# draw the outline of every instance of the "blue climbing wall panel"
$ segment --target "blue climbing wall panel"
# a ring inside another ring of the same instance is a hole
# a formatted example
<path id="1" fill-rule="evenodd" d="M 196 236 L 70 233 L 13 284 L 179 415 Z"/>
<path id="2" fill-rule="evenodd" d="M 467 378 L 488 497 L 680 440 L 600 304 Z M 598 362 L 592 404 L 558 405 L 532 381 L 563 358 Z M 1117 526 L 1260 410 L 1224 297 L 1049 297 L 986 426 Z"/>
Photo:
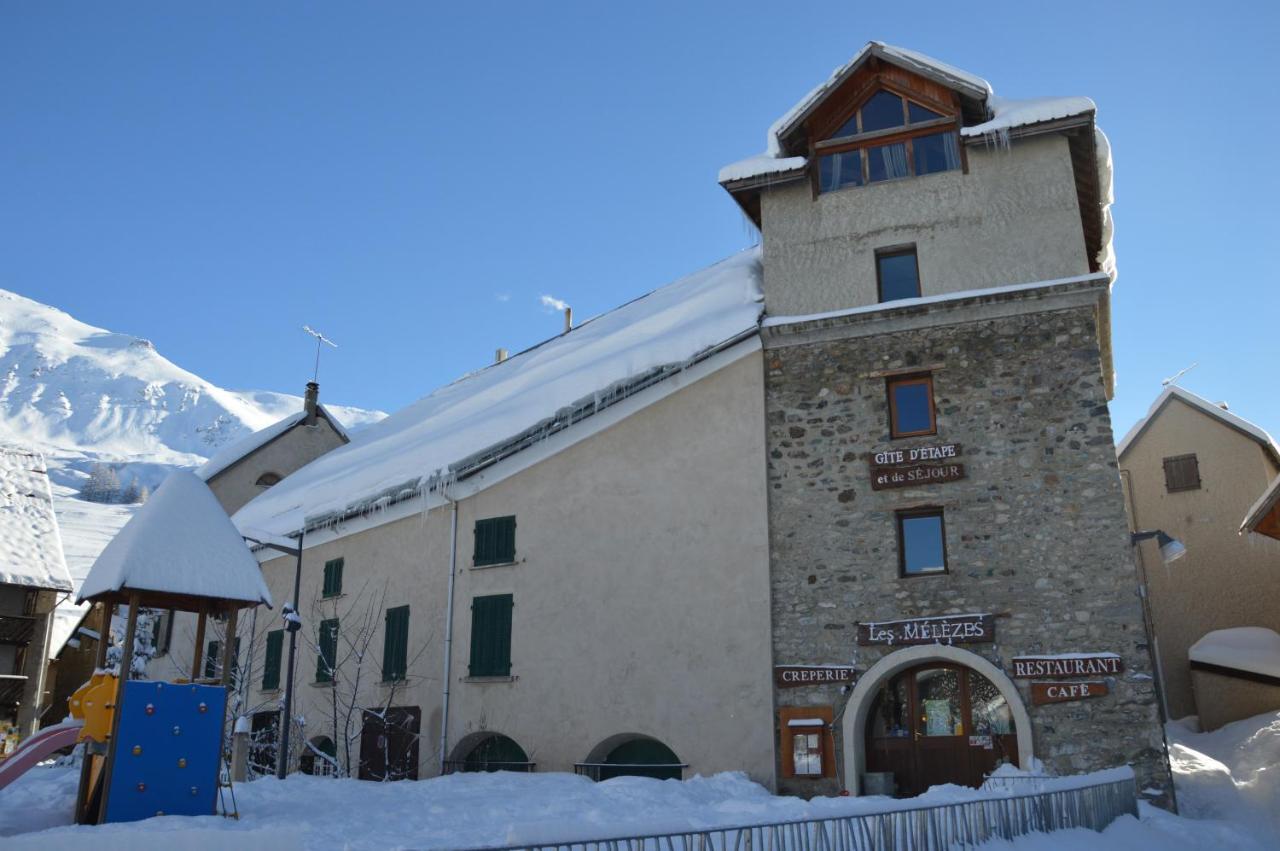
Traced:
<path id="1" fill-rule="evenodd" d="M 215 813 L 221 731 L 226 693 L 222 687 L 135 680 L 125 682 L 123 713 L 120 718 L 105 822 L 135 821 L 159 815 L 210 815 Z"/>

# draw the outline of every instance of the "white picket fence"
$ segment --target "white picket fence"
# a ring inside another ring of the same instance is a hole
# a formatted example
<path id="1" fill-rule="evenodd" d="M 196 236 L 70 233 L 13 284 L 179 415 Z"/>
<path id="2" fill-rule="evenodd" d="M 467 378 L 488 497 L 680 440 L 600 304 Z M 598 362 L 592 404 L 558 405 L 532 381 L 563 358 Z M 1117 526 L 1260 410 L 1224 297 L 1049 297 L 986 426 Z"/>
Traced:
<path id="1" fill-rule="evenodd" d="M 801 821 L 712 828 L 683 832 L 490 847 L 482 851 L 687 851 L 947 851 L 968 848 L 994 838 L 1010 839 L 1024 834 L 1074 828 L 1103 829 L 1121 815 L 1137 815 L 1135 780 L 1131 778 L 1068 789 L 1001 796 L 900 810 Z"/>

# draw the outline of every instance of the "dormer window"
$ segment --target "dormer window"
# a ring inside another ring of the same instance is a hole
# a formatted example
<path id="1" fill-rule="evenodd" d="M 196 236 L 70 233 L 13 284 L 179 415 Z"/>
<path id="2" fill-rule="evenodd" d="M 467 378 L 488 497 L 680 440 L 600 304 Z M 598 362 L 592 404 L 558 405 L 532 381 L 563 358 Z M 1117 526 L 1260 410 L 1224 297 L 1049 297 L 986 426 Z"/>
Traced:
<path id="1" fill-rule="evenodd" d="M 943 113 L 882 88 L 862 102 L 849 118 L 828 137 L 815 145 L 818 157 L 817 192 L 827 192 L 853 186 L 963 168 L 956 116 Z"/>

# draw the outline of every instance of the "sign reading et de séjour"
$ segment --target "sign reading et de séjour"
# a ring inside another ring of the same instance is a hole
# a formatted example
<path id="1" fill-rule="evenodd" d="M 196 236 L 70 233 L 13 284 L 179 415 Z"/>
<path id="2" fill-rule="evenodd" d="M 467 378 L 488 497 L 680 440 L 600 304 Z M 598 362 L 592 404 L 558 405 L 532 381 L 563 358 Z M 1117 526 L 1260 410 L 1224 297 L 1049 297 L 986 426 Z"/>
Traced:
<path id="1" fill-rule="evenodd" d="M 858 645 L 906 645 L 929 644 L 984 643 L 995 641 L 994 616 L 988 613 L 976 613 L 918 618 L 893 621 L 858 623 Z"/>
<path id="2" fill-rule="evenodd" d="M 1092 677 L 1121 674 L 1124 669 L 1122 660 L 1118 655 L 1111 653 L 1076 653 L 1052 655 L 1015 657 L 1012 661 L 1014 677 L 1023 679 Z"/>
<path id="3" fill-rule="evenodd" d="M 948 482 L 966 478 L 964 465 L 953 461 L 962 454 L 960 444 L 951 444 L 931 445 L 876 452 L 870 456 L 871 485 L 873 490 L 879 490 L 923 484 Z"/>
<path id="4" fill-rule="evenodd" d="M 822 665 L 809 666 L 797 665 L 775 666 L 775 683 L 780 688 L 793 688 L 807 686 L 834 684 L 852 684 L 856 678 L 856 670 L 850 666 Z"/>

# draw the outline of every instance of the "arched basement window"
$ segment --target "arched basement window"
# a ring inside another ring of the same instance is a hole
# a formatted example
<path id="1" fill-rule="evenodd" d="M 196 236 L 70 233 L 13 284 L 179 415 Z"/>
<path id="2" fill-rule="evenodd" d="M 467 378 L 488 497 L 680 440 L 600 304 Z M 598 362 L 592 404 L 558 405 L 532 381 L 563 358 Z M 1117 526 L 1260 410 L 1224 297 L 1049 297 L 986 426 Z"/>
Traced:
<path id="1" fill-rule="evenodd" d="M 493 734 L 479 741 L 463 760 L 461 770 L 468 772 L 521 771 L 530 772 L 533 766 L 523 748 L 511 738 L 500 734 Z"/>
<path id="2" fill-rule="evenodd" d="M 957 115 L 944 113 L 882 88 L 862 101 L 847 120 L 826 139 L 818 142 L 815 147 L 818 156 L 817 191 L 824 192 L 871 183 L 963 168 L 959 136 L 959 119 Z"/>
<path id="3" fill-rule="evenodd" d="M 333 776 L 336 772 L 336 748 L 332 739 L 327 736 L 317 736 L 308 741 L 299 762 L 300 770 L 304 773 L 319 776 Z"/>
<path id="4" fill-rule="evenodd" d="M 280 482 L 283 478 L 279 474 L 272 472 L 266 472 L 259 477 L 255 483 L 258 487 L 268 488 Z"/>
<path id="5" fill-rule="evenodd" d="M 598 779 L 603 780 L 621 776 L 651 777 L 657 779 L 682 779 L 684 766 L 674 751 L 657 739 L 645 737 L 638 737 L 618 745 L 609 751 L 600 770 Z"/>

